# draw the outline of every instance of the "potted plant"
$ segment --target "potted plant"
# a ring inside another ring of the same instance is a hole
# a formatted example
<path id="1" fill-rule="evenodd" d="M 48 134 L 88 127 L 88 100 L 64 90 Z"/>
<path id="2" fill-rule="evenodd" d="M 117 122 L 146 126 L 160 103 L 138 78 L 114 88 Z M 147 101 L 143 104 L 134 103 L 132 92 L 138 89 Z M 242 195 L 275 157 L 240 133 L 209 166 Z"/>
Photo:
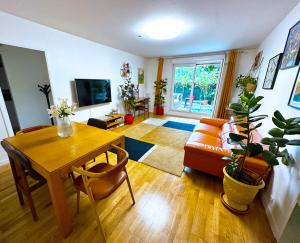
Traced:
<path id="1" fill-rule="evenodd" d="M 239 89 L 240 90 L 239 95 L 241 95 L 246 92 L 251 93 L 255 92 L 257 85 L 257 78 L 255 78 L 249 75 L 243 76 L 245 75 L 239 75 L 236 80 L 235 85 L 235 87 Z"/>
<path id="2" fill-rule="evenodd" d="M 164 113 L 164 109 L 163 104 L 165 103 L 165 99 L 164 94 L 166 93 L 167 79 L 162 79 L 154 82 L 154 86 L 156 91 L 155 100 L 156 114 L 159 115 L 163 115 Z"/>
<path id="3" fill-rule="evenodd" d="M 67 99 L 60 99 L 60 103 L 57 106 L 53 105 L 48 109 L 47 110 L 50 117 L 50 118 L 54 118 L 55 117 L 57 121 L 57 132 L 59 136 L 64 138 L 68 137 L 72 134 L 73 130 L 70 121 L 69 116 L 74 115 L 76 115 L 74 113 L 76 110 L 77 105 L 74 103 L 70 106 Z"/>
<path id="4" fill-rule="evenodd" d="M 228 208 L 236 213 L 246 213 L 250 204 L 253 200 L 260 189 L 264 187 L 264 183 L 263 178 L 269 171 L 271 167 L 279 164 L 278 158 L 281 158 L 282 163 L 288 165 L 293 163 L 293 159 L 286 149 L 282 150 L 287 145 L 300 145 L 300 140 L 289 140 L 283 137 L 286 135 L 300 134 L 300 118 L 295 118 L 285 119 L 279 111 L 275 111 L 272 120 L 276 127 L 270 130 L 269 133 L 272 137 L 264 138 L 260 141 L 264 144 L 269 145 L 268 149 L 264 149 L 260 143 L 253 142 L 253 131 L 262 125 L 260 121 L 267 117 L 267 115 L 253 115 L 262 105 L 258 103 L 264 98 L 261 96 L 256 96 L 252 93 L 245 92 L 241 97 L 241 102 L 231 104 L 230 107 L 233 111 L 235 118 L 234 124 L 243 128 L 239 134 L 234 133 L 230 133 L 228 141 L 230 144 L 239 146 L 231 150 L 231 155 L 222 158 L 230 161 L 223 169 L 224 174 L 223 185 L 225 194 L 222 197 L 222 203 Z M 255 157 L 259 156 L 265 160 L 269 166 L 265 172 L 259 175 L 244 167 L 247 157 Z"/>
<path id="5" fill-rule="evenodd" d="M 131 81 L 131 79 L 126 79 L 124 84 L 120 85 L 120 95 L 123 100 L 125 112 L 124 121 L 125 124 L 132 124 L 134 121 L 134 115 L 133 117 L 135 102 L 135 94 L 136 90 L 135 86 Z"/>

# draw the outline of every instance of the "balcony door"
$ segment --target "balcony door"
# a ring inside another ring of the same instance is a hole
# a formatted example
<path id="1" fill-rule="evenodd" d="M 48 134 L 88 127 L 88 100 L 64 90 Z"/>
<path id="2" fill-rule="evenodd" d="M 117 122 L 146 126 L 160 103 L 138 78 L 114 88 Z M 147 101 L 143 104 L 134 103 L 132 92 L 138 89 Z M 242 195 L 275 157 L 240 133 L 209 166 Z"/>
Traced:
<path id="1" fill-rule="evenodd" d="M 174 111 L 178 111 L 192 113 L 197 113 L 209 116 L 211 116 L 214 110 L 216 95 L 218 90 L 220 78 L 222 71 L 223 61 L 217 61 L 215 62 L 206 63 L 184 64 L 180 64 L 174 65 L 173 85 L 172 90 L 173 90 L 172 97 L 172 105 L 171 109 Z"/>

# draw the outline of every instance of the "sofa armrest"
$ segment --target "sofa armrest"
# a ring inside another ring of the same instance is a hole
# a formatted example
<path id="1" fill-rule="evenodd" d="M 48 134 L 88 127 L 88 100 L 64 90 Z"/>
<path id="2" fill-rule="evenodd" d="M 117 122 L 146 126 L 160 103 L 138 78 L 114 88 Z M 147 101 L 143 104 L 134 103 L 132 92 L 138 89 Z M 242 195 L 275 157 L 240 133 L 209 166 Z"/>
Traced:
<path id="1" fill-rule="evenodd" d="M 225 123 L 229 121 L 225 119 L 216 118 L 202 117 L 204 118 L 200 118 L 200 122 L 203 123 L 219 127 L 221 128 L 224 123 Z"/>
<path id="2" fill-rule="evenodd" d="M 220 158 L 224 156 L 230 156 L 231 152 L 231 150 L 229 149 L 223 149 L 223 148 L 205 144 L 201 143 L 193 142 L 187 142 L 184 148 L 186 152 L 187 151 L 194 152 L 198 153 L 202 155 L 206 155 Z"/>

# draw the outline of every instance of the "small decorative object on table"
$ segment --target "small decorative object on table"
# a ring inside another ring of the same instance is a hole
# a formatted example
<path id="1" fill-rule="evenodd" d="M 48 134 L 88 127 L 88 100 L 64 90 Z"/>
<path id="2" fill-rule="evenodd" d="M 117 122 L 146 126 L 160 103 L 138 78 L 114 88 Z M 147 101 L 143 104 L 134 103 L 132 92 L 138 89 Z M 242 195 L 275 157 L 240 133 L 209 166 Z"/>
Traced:
<path id="1" fill-rule="evenodd" d="M 48 110 L 48 114 L 49 114 L 51 118 L 56 116 L 57 120 L 57 130 L 58 136 L 65 138 L 65 137 L 69 137 L 72 133 L 73 131 L 72 126 L 70 122 L 69 116 L 71 115 L 75 115 L 74 113 L 76 109 L 76 105 L 74 102 L 70 107 L 68 104 L 67 99 L 61 99 L 59 104 L 56 106 L 51 106 Z"/>
<path id="2" fill-rule="evenodd" d="M 130 78 L 128 79 L 126 79 L 124 84 L 122 85 L 120 85 L 120 95 L 123 100 L 124 104 L 125 112 L 126 113 L 124 119 L 125 124 L 132 124 L 134 120 L 134 116 L 133 116 L 136 98 L 135 96 L 135 92 L 137 92 L 137 87 L 136 89 L 134 83 L 132 83 Z"/>

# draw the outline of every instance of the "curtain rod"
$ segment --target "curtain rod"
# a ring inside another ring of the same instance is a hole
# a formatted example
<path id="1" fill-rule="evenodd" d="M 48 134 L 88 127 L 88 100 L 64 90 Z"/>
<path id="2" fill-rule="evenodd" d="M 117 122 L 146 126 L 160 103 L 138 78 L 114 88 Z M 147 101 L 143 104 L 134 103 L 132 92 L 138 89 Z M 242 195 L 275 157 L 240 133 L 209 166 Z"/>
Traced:
<path id="1" fill-rule="evenodd" d="M 161 56 L 162 58 L 167 59 L 186 58 L 190 58 L 204 56 L 210 56 L 215 55 L 226 54 L 230 52 L 230 50 L 225 51 L 213 52 L 200 53 L 184 55 L 165 56 Z M 252 48 L 250 49 L 237 49 L 235 50 L 239 53 L 245 53 L 249 50 L 252 50 L 256 48 Z M 161 58 L 159 57 L 148 57 L 151 58 Z"/>

